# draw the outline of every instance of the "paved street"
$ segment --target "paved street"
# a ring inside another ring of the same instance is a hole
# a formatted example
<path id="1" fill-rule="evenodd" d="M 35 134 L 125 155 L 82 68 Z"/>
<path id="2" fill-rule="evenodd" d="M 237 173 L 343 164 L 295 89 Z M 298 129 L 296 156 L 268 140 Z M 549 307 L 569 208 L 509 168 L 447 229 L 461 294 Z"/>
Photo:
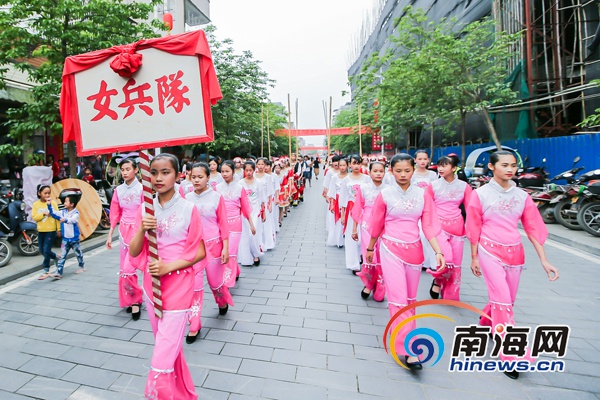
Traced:
<path id="1" fill-rule="evenodd" d="M 259 267 L 243 268 L 240 280 L 232 291 L 236 305 L 220 318 L 212 296 L 207 289 L 201 338 L 192 345 L 184 344 L 186 357 L 201 399 L 454 399 L 600 399 L 600 279 L 598 258 L 551 241 L 547 247 L 549 259 L 560 268 L 561 278 L 552 284 L 547 280 L 531 246 L 526 244 L 528 264 L 523 274 L 515 311 L 517 325 L 568 324 L 572 328 L 565 373 L 522 373 L 519 380 L 513 381 L 498 373 L 449 373 L 448 367 L 453 325 L 440 321 L 418 323 L 438 330 L 446 341 L 446 352 L 439 364 L 414 374 L 400 367 L 383 349 L 382 335 L 389 317 L 386 304 L 362 300 L 359 293 L 362 287 L 359 280 L 343 267 L 343 250 L 325 247 L 324 217 L 325 209 L 318 180 L 313 188 L 307 188 L 307 200 L 288 216 L 276 250 L 267 254 Z M 38 272 L 0 288 L 0 400 L 25 399 L 142 399 L 153 341 L 147 317 L 135 322 L 118 306 L 117 291 L 118 252 L 100 248 L 85 254 L 88 273 L 73 275 L 74 263 L 71 259 L 61 281 L 36 281 Z M 484 282 L 472 276 L 467 265 L 463 270 L 462 300 L 481 309 L 487 298 Z M 454 308 L 430 307 L 426 311 L 446 314 L 462 326 L 476 322 L 472 313 Z M 418 300 L 428 299 L 429 275 L 423 273 Z"/>

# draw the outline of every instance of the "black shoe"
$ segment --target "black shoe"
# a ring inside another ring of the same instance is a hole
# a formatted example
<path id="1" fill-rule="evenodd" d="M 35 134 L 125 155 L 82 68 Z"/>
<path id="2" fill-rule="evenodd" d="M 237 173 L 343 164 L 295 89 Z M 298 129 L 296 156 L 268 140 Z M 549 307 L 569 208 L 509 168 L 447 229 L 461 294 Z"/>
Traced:
<path id="1" fill-rule="evenodd" d="M 366 287 L 364 287 L 362 291 L 361 289 L 361 297 L 366 300 L 367 299 L 369 298 L 370 294 L 370 293 L 365 292 Z"/>
<path id="2" fill-rule="evenodd" d="M 352 270 L 352 274 L 356 276 L 359 271 L 355 270 Z"/>
<path id="3" fill-rule="evenodd" d="M 126 313 L 131 313 L 132 311 L 132 307 L 130 306 L 126 308 Z"/>
<path id="4" fill-rule="evenodd" d="M 408 368 L 412 371 L 422 370 L 422 364 L 419 362 L 413 362 L 415 363 L 408 362 L 408 356 L 405 356 L 405 363 Z"/>
<path id="5" fill-rule="evenodd" d="M 259 266 L 260 264 L 260 259 L 259 259 L 253 262 L 254 267 L 255 266 Z"/>
<path id="6" fill-rule="evenodd" d="M 429 292 L 432 299 L 438 299 L 439 297 L 439 292 L 432 291 L 435 286 L 439 288 L 438 289 L 440 288 L 439 285 L 436 284 L 435 279 L 434 279 L 431 285 L 430 290 Z"/>
<path id="7" fill-rule="evenodd" d="M 515 380 L 518 379 L 519 375 L 519 372 L 514 370 L 512 371 L 504 371 L 503 373 L 508 377 Z"/>
<path id="8" fill-rule="evenodd" d="M 199 332 L 197 332 L 196 335 L 192 336 L 189 333 L 186 337 L 186 342 L 187 344 L 191 344 L 194 343 L 199 335 Z"/>
<path id="9" fill-rule="evenodd" d="M 140 319 L 141 313 L 141 304 L 133 304 L 132 307 L 131 315 L 133 320 L 136 321 Z M 138 307 L 138 311 L 137 312 L 133 312 L 133 307 L 137 307 L 136 306 Z"/>
<path id="10" fill-rule="evenodd" d="M 224 308 L 220 308 L 219 306 L 219 315 L 225 315 L 228 311 L 228 306 L 227 304 Z"/>
<path id="11" fill-rule="evenodd" d="M 239 281 L 239 276 L 236 276 L 236 282 Z"/>

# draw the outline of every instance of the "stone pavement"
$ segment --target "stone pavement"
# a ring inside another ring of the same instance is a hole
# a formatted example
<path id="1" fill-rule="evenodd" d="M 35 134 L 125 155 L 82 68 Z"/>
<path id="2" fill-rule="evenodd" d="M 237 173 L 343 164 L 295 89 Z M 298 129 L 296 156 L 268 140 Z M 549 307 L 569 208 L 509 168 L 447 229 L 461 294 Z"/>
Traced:
<path id="1" fill-rule="evenodd" d="M 307 200 L 288 215 L 276 250 L 268 253 L 259 267 L 243 268 L 240 280 L 232 291 L 236 305 L 224 316 L 219 316 L 212 296 L 207 290 L 200 340 L 184 348 L 200 399 L 444 399 L 600 399 L 600 288 L 597 257 L 551 241 L 547 246 L 548 258 L 560 268 L 561 278 L 555 283 L 548 282 L 531 246 L 526 243 L 527 261 L 515 310 L 517 325 L 569 324 L 572 329 L 566 361 L 566 373 L 525 373 L 515 382 L 498 373 L 448 373 L 448 349 L 440 362 L 417 373 L 405 371 L 383 350 L 382 335 L 389 316 L 385 304 L 362 300 L 359 293 L 362 287 L 359 280 L 343 267 L 343 250 L 325 247 L 324 219 L 325 209 L 318 180 L 313 188 L 307 188 Z M 88 272 L 75 276 L 73 260 L 61 281 L 36 281 L 37 272 L 0 288 L 0 400 L 23 399 L 141 399 L 154 340 L 146 317 L 134 322 L 118 305 L 116 286 L 119 253 L 100 248 L 85 254 Z M 467 266 L 463 270 L 462 300 L 480 309 L 487 299 L 484 283 L 473 276 Z M 426 311 L 445 314 L 461 325 L 474 324 L 473 314 L 464 310 L 444 307 L 430 307 Z M 424 320 L 418 324 L 438 330 L 450 348 L 454 324 Z M 429 276 L 423 273 L 418 299 L 428 299 Z"/>

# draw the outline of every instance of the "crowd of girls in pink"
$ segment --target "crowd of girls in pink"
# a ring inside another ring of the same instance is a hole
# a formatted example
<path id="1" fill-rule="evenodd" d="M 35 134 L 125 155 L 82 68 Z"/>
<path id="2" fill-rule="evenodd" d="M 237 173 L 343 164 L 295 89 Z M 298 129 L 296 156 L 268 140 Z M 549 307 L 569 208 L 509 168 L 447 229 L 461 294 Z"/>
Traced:
<path id="1" fill-rule="evenodd" d="M 276 164 L 273 173 L 270 160 L 247 161 L 242 165 L 226 160 L 221 166 L 212 158 L 209 163 L 187 163 L 181 176 L 178 160 L 174 155 L 164 153 L 156 156 L 150 163 L 151 182 L 154 193 L 154 215 L 146 214 L 143 202 L 143 188 L 138 179 L 138 165 L 134 159 L 128 158 L 119 163 L 124 183 L 116 188 L 111 205 L 111 230 L 105 247 L 112 249 L 112 234 L 119 224 L 120 269 L 118 285 L 119 303 L 131 313 L 134 320 L 140 319 L 142 303 L 145 303 L 155 340 L 144 396 L 149 399 L 185 400 L 198 398 L 183 352 L 183 336 L 189 345 L 195 342 L 202 327 L 205 275 L 220 315 L 224 315 L 235 303 L 229 289 L 235 285 L 241 274 L 241 266 L 259 266 L 262 254 L 276 247 L 276 235 L 282 223 L 282 217 L 287 214 L 293 190 L 287 177 L 290 165 L 284 160 Z M 162 294 L 162 317 L 158 318 L 154 310 L 152 278 L 159 278 Z M 156 232 L 159 259 L 155 262 L 149 262 L 149 240 L 146 233 L 152 229 Z M 138 285 L 137 270 L 143 274 L 143 284 Z M 242 179 L 235 179 L 238 168 L 245 174 Z"/>
<path id="2" fill-rule="evenodd" d="M 430 297 L 460 301 L 463 253 L 466 237 L 471 245 L 471 270 L 476 277 L 483 277 L 488 290 L 488 302 L 483 311 L 492 319 L 481 318 L 480 325 L 514 325 L 514 308 L 520 276 L 524 263 L 524 252 L 518 227 L 521 222 L 551 282 L 559 278 L 558 270 L 547 260 L 543 245 L 548 233 L 535 204 L 526 192 L 516 187 L 512 179 L 517 169 L 517 162 L 512 152 L 500 151 L 492 154 L 488 167 L 494 173 L 490 183 L 474 191 L 456 175 L 459 159 L 454 155 L 438 158 L 436 172 L 428 170 L 429 158 L 426 151 L 418 150 L 415 159 L 407 154 L 397 154 L 391 159 L 387 169 L 384 163 L 374 160 L 370 163 L 368 172 L 361 166 L 362 158 L 354 154 L 348 158 L 338 155 L 331 158 L 325 172 L 323 195 L 327 201 L 327 246 L 344 247 L 346 267 L 359 276 L 364 286 L 360 296 L 366 300 L 372 295 L 377 302 L 386 299 L 391 317 L 402 308 L 417 301 L 417 292 L 422 270 L 433 276 Z M 403 326 L 396 337 L 395 351 L 404 358 L 403 362 L 412 370 L 422 370 L 421 360 L 409 354 L 410 343 L 404 343 L 408 333 L 417 327 L 413 319 Z M 393 321 L 391 330 L 416 313 L 414 309 L 405 312 Z M 518 379 L 518 371 L 504 371 L 509 378 Z M 524 359 L 533 361 L 527 352 Z M 500 354 L 501 360 L 510 358 Z"/>

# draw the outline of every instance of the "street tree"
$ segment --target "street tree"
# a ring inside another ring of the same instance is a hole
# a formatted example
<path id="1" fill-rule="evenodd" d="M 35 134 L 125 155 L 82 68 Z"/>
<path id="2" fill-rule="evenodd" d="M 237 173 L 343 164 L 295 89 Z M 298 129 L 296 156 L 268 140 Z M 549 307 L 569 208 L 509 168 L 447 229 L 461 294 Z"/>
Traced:
<path id="1" fill-rule="evenodd" d="M 271 134 L 271 146 L 272 154 L 282 154 L 287 153 L 287 138 L 279 137 L 273 137 L 273 132 L 277 129 L 281 129 L 287 127 L 287 114 L 283 106 L 270 103 L 267 99 L 269 90 L 275 83 L 262 68 L 260 61 L 254 58 L 253 54 L 249 51 L 236 52 L 231 39 L 218 40 L 215 33 L 217 29 L 213 26 L 209 26 L 205 30 L 211 50 L 223 97 L 212 109 L 213 124 L 215 133 L 213 142 L 191 146 L 197 151 L 220 155 L 227 158 L 239 155 L 245 156 L 252 155 L 260 155 L 261 127 L 264 134 L 264 148 L 267 149 L 266 132 L 266 112 L 269 112 L 269 126 Z M 261 104 L 264 113 L 261 119 Z"/>
<path id="2" fill-rule="evenodd" d="M 31 90 L 32 102 L 8 110 L 7 114 L 10 142 L 0 146 L 0 154 L 21 154 L 25 148 L 31 148 L 32 139 L 35 133 L 42 132 L 50 136 L 63 134 L 59 110 L 59 98 L 63 67 L 66 57 L 133 42 L 141 39 L 159 36 L 158 31 L 163 28 L 162 22 L 155 21 L 146 22 L 154 9 L 162 1 L 96 0 L 87 1 L 71 0 L 0 0 L 0 6 L 8 8 L 0 14 L 0 67 L 0 84 L 5 86 L 4 75 L 10 63 L 17 70 L 25 74 L 34 86 Z M 74 142 L 69 142 L 69 161 L 71 176 L 75 175 L 76 156 Z M 32 59 L 40 61 L 41 65 L 33 66 Z"/>

